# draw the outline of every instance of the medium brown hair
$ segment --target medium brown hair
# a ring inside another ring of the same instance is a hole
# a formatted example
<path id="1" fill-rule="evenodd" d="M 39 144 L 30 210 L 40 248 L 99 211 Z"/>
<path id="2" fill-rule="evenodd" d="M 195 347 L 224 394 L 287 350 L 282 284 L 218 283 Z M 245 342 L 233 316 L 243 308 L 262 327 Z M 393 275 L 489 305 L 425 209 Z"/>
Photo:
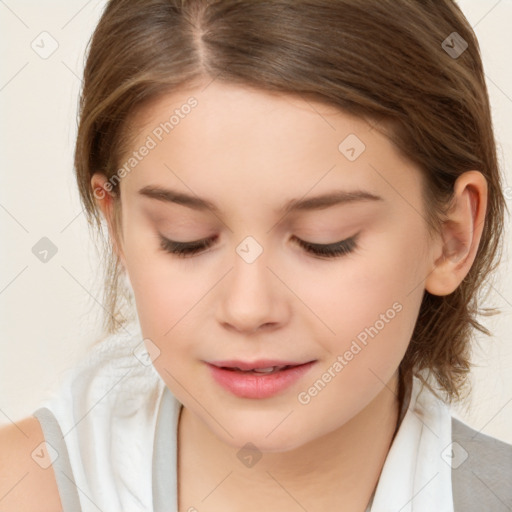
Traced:
<path id="1" fill-rule="evenodd" d="M 449 400 L 460 397 L 469 367 L 470 347 L 475 330 L 491 334 L 477 319 L 478 314 L 491 315 L 496 310 L 479 308 L 483 287 L 499 261 L 505 206 L 484 72 L 477 37 L 455 1 L 448 0 L 110 0 L 91 39 L 85 67 L 75 159 L 78 186 L 89 224 L 97 234 L 101 231 L 101 218 L 90 183 L 93 172 L 102 172 L 109 180 L 116 172 L 134 134 L 130 122 L 145 105 L 167 93 L 211 79 L 269 91 L 312 98 L 387 128 L 387 135 L 400 151 L 420 168 L 425 179 L 424 196 L 430 230 L 437 231 L 453 193 L 454 180 L 466 170 L 480 170 L 488 181 L 488 205 L 483 233 L 474 264 L 460 286 L 448 296 L 435 296 L 425 291 L 415 329 L 400 368 L 401 381 L 425 369 Z M 118 308 L 127 290 L 120 292 L 120 261 L 106 241 L 105 290 L 105 330 L 112 334 L 129 318 Z M 455 31 L 469 46 L 458 56 L 450 55 L 444 43 Z M 121 196 L 113 189 L 117 223 Z"/>

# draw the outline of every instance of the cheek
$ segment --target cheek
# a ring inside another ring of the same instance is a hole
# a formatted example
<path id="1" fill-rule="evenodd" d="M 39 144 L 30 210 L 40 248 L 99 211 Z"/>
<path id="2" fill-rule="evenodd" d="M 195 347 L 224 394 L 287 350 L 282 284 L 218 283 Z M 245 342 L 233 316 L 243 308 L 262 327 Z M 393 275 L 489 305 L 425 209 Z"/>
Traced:
<path id="1" fill-rule="evenodd" d="M 193 306 L 199 301 L 205 290 L 205 285 L 196 279 L 191 279 L 188 271 L 186 261 L 178 260 L 171 255 L 159 248 L 159 239 L 154 228 L 147 226 L 142 226 L 139 230 L 135 227 L 125 236 L 124 251 L 128 273 L 134 294 L 137 311 L 142 330 L 146 337 L 162 338 L 163 334 L 174 328 Z"/>
<path id="2" fill-rule="evenodd" d="M 170 264 L 168 255 L 163 252 L 155 254 L 148 251 L 146 259 L 137 260 L 130 270 L 137 314 L 143 338 L 151 340 L 151 346 L 156 346 L 158 350 L 156 358 L 152 361 L 154 367 L 177 398 L 186 403 L 188 396 L 176 382 L 181 383 L 188 388 L 192 385 L 188 362 L 197 360 L 200 355 L 196 353 L 197 349 L 194 343 L 199 328 L 205 320 L 201 317 L 199 303 L 205 292 L 205 287 L 189 276 L 186 271 L 180 271 L 180 265 Z"/>
<path id="3" fill-rule="evenodd" d="M 160 337 L 167 333 L 171 336 L 186 324 L 194 317 L 194 306 L 198 304 L 205 292 L 205 286 L 190 278 L 185 270 L 180 271 L 181 266 L 162 263 L 162 256 L 148 258 L 146 263 L 132 267 L 130 277 L 132 282 L 138 315 L 144 333 L 152 333 L 153 336 Z"/>
<path id="4" fill-rule="evenodd" d="M 345 265 L 340 265 L 336 271 L 319 279 L 317 274 L 316 287 L 324 292 L 311 296 L 311 309 L 323 307 L 323 318 L 336 334 L 319 336 L 324 347 L 329 353 L 318 370 L 305 385 L 297 399 L 310 418 L 325 415 L 325 411 L 331 411 L 324 426 L 328 429 L 347 421 L 356 414 L 384 388 L 396 371 L 408 346 L 416 321 L 423 295 L 421 253 L 425 242 L 420 239 L 408 238 L 397 234 L 390 236 L 388 232 L 385 240 L 374 244 L 375 251 L 362 253 Z"/>
<path id="5" fill-rule="evenodd" d="M 376 373 L 382 372 L 383 377 L 390 375 L 390 370 L 398 365 L 409 343 L 417 318 L 423 295 L 423 280 L 426 274 L 426 238 L 411 226 L 410 230 L 399 230 L 373 237 L 371 250 L 365 246 L 357 253 L 346 258 L 328 272 L 312 271 L 308 279 L 308 290 L 302 288 L 300 293 L 307 298 L 311 310 L 320 312 L 320 317 L 329 328 L 332 335 L 322 335 L 323 345 L 332 358 L 348 351 L 347 358 L 356 359 L 367 368 L 374 368 Z"/>

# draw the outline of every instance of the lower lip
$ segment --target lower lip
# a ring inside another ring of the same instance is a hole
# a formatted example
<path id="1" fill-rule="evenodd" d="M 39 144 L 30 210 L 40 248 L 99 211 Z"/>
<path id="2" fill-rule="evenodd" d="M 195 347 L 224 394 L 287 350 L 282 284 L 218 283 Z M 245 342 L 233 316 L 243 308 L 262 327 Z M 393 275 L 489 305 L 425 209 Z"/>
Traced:
<path id="1" fill-rule="evenodd" d="M 276 372 L 271 374 L 260 374 L 228 370 L 209 364 L 214 380 L 227 390 L 239 397 L 244 398 L 252 398 L 259 399 L 271 397 L 281 392 L 291 386 L 306 374 L 314 364 L 315 360 L 305 364 Z"/>

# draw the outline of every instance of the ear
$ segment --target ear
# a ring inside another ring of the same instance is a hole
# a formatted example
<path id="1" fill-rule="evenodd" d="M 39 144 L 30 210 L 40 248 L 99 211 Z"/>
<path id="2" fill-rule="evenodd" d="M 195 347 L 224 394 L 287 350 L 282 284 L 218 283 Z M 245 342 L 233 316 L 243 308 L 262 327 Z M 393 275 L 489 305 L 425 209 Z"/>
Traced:
<path id="1" fill-rule="evenodd" d="M 114 214 L 114 201 L 118 200 L 115 193 L 112 189 L 112 185 L 107 179 L 105 175 L 101 173 L 95 173 L 91 179 L 91 185 L 96 202 L 106 220 L 110 237 L 114 250 L 117 254 L 124 268 L 126 269 L 125 260 L 121 242 L 122 236 L 115 227 Z"/>
<path id="2" fill-rule="evenodd" d="M 487 203 L 487 181 L 481 172 L 472 170 L 462 174 L 455 182 L 453 198 L 445 220 L 442 225 L 442 232 L 435 249 L 433 268 L 425 281 L 425 288 L 431 294 L 440 296 L 449 294 L 456 290 L 469 271 L 475 259 L 483 230 Z"/>

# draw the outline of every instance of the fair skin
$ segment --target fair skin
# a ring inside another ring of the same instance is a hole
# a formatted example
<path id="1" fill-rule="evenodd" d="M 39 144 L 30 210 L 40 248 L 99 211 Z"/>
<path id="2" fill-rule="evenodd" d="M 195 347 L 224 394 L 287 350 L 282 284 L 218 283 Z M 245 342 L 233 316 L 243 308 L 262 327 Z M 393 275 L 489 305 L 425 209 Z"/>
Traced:
<path id="1" fill-rule="evenodd" d="M 455 290 L 472 266 L 482 232 L 487 193 L 485 178 L 477 171 L 466 172 L 457 180 L 453 205 L 441 236 L 428 237 L 420 171 L 398 153 L 386 137 L 364 121 L 317 102 L 215 82 L 206 87 L 172 93 L 151 104 L 131 122 L 137 133 L 129 154 L 142 146 L 154 129 L 193 94 L 199 104 L 120 181 L 122 226 L 116 234 L 112 218 L 113 202 L 103 175 L 97 172 L 90 181 L 133 289 L 142 333 L 161 351 L 153 364 L 183 408 L 179 421 L 178 458 L 179 509 L 215 512 L 322 510 L 364 511 L 378 480 L 398 420 L 397 369 L 410 340 L 425 290 L 442 296 Z M 205 361 L 236 359 L 252 362 L 260 357 L 314 363 L 305 375 L 286 390 L 267 398 L 245 398 L 233 395 L 214 381 Z M 336 190 L 364 191 L 378 198 L 346 202 L 320 209 L 277 212 L 287 200 L 309 198 Z M 298 400 L 329 369 L 367 327 L 375 326 L 383 314 L 388 316 L 376 334 L 317 394 L 310 394 L 307 402 Z M 209 200 L 219 211 L 193 208 L 141 195 L 138 191 L 151 184 Z M 329 244 L 357 236 L 355 250 L 334 258 L 315 257 L 297 243 L 296 238 L 317 244 Z M 160 249 L 159 235 L 175 241 L 190 242 L 215 237 L 211 247 L 189 257 L 179 257 Z M 355 134 L 367 148 L 352 162 L 337 147 L 350 134 Z M 235 249 L 250 235 L 264 251 L 250 264 Z M 236 453 L 250 441 L 263 456 L 252 468 L 241 463 Z"/>

